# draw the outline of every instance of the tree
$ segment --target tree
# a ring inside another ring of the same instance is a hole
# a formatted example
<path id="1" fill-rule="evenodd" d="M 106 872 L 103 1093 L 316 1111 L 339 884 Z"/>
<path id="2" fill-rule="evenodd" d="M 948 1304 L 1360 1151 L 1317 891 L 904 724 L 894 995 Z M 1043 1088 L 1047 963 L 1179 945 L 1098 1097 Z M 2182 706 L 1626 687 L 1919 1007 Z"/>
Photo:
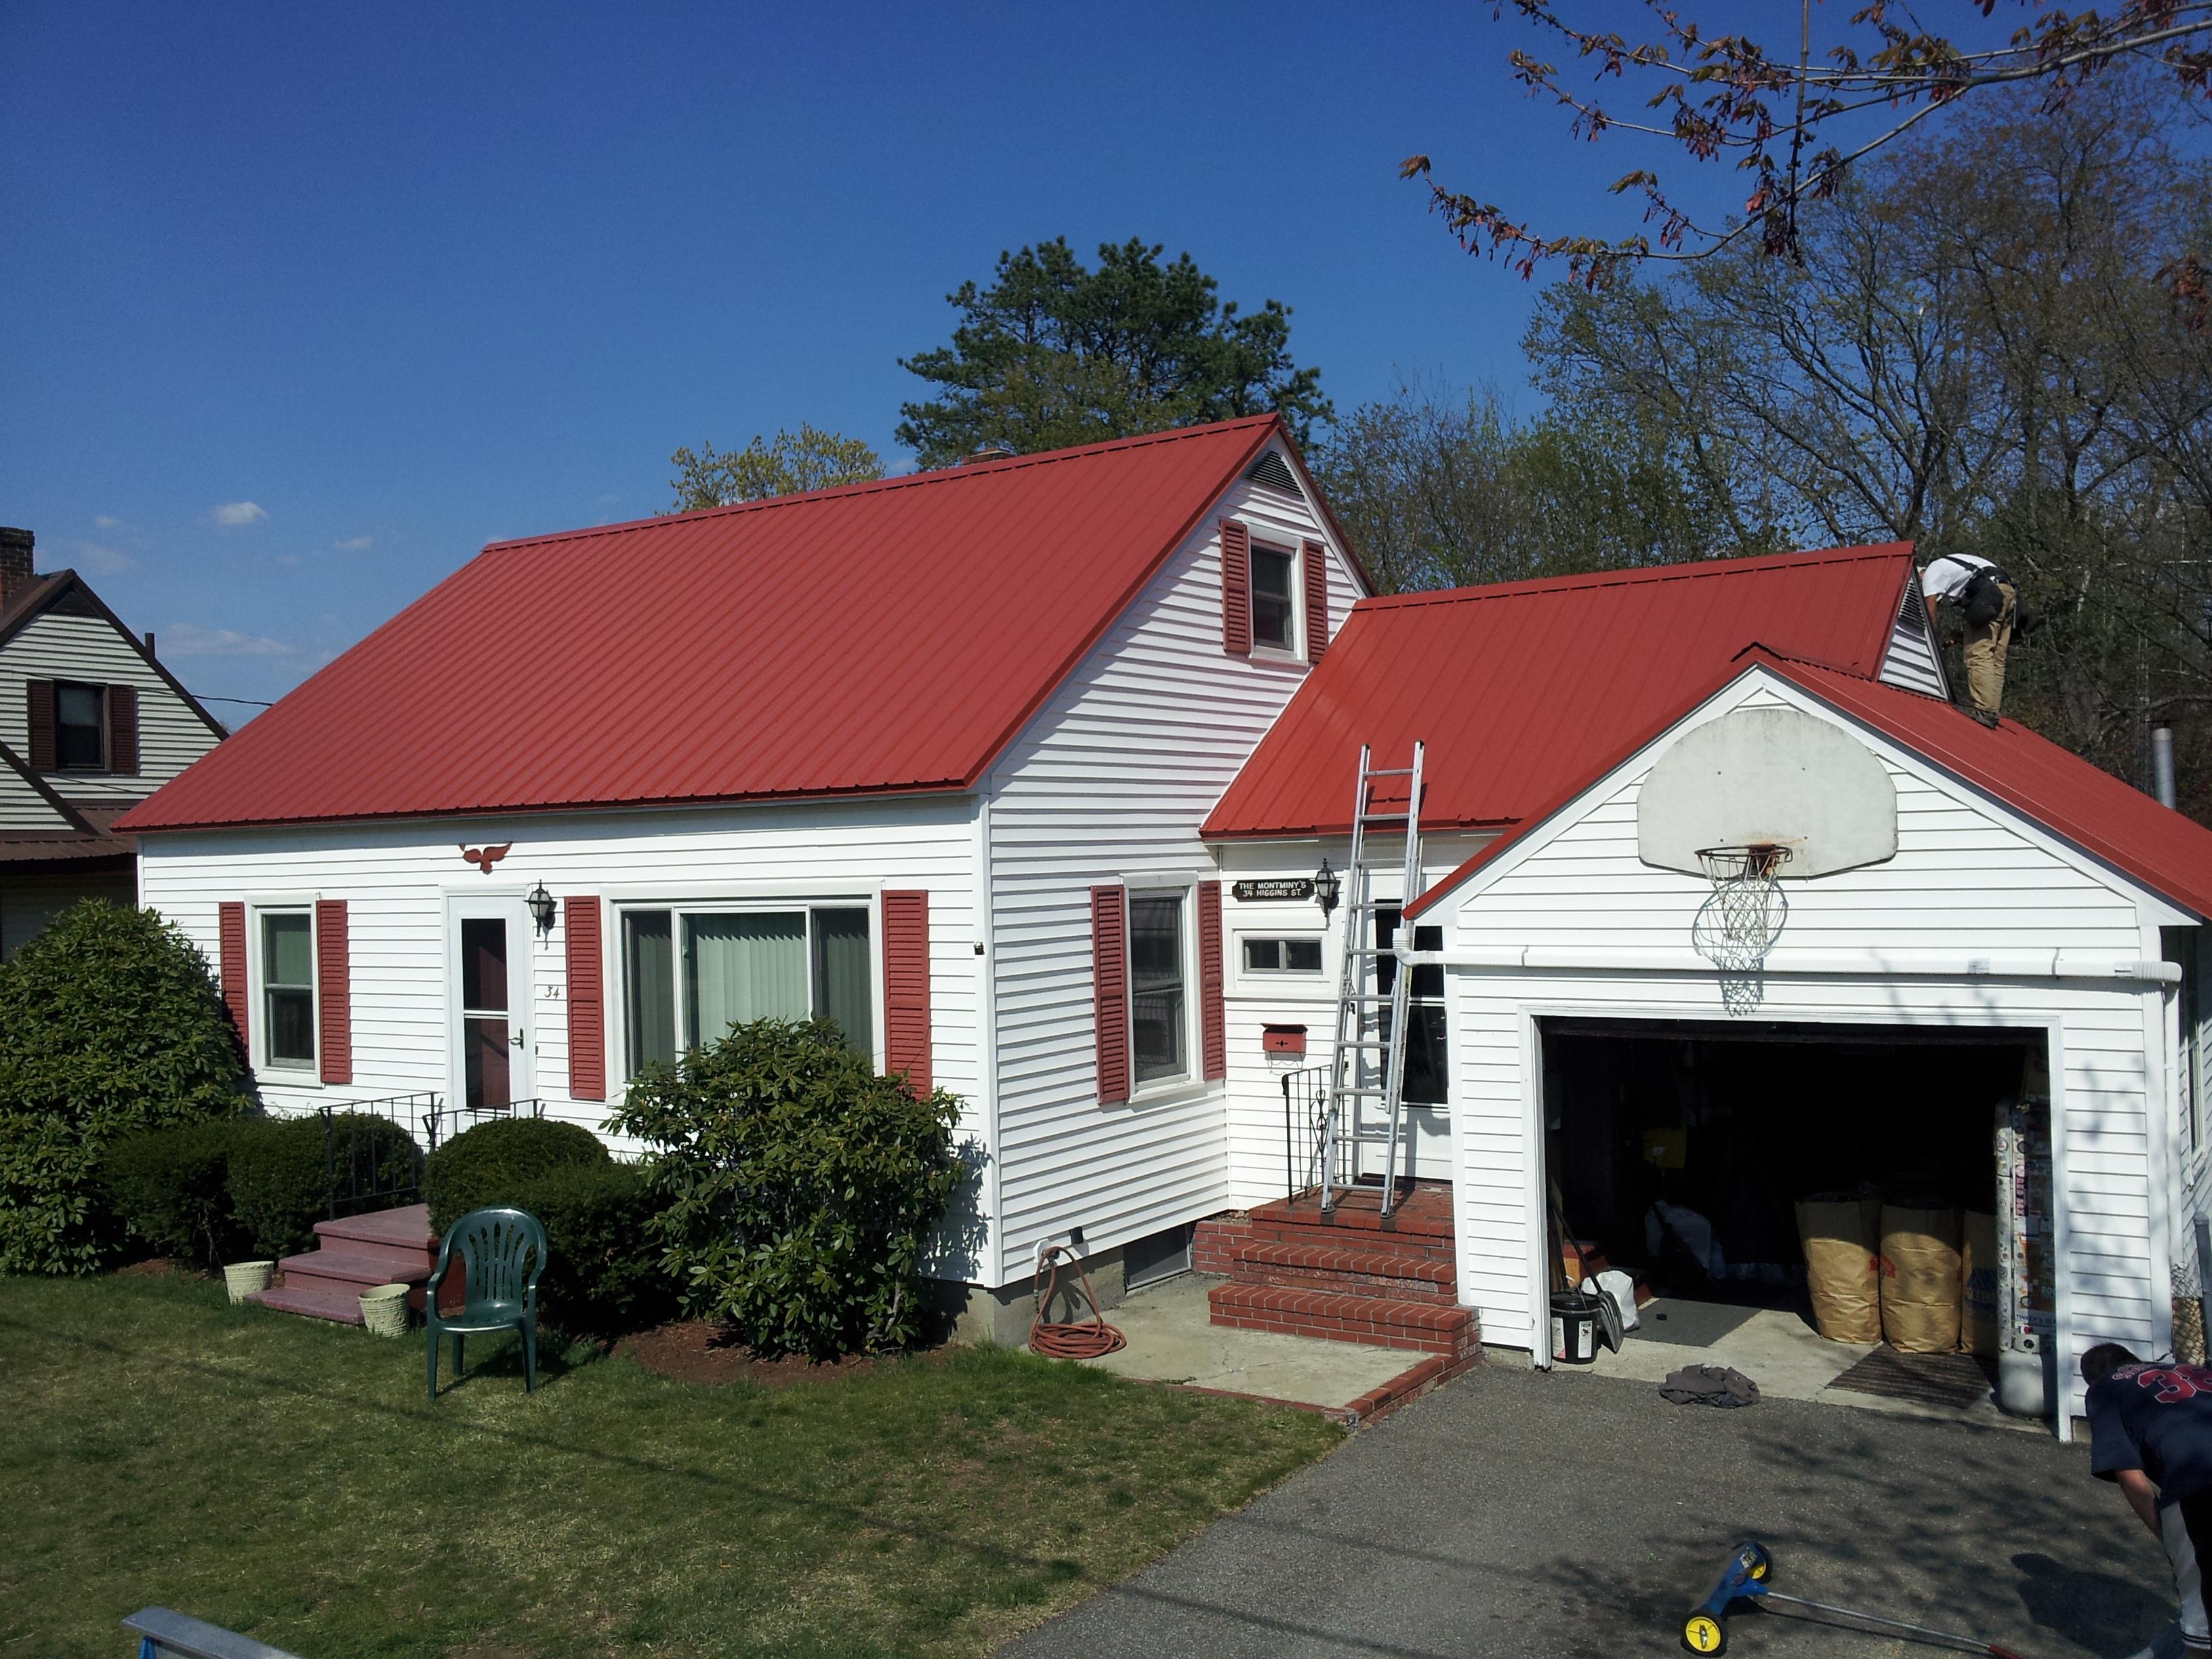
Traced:
<path id="1" fill-rule="evenodd" d="M 2114 75 L 2050 110 L 2031 94 L 1986 101 L 1944 133 L 1914 137 L 1803 209 L 1796 260 L 1771 259 L 1753 242 L 1736 243 L 1658 282 L 1625 280 L 1601 292 L 1565 282 L 1546 292 L 1528 343 L 1540 383 L 1564 416 L 1601 428 L 1644 422 L 1678 434 L 1698 489 L 1733 526 L 1772 526 L 1790 543 L 1913 540 L 1923 556 L 1954 549 L 1984 553 L 2020 580 L 2050 625 L 2014 657 L 2007 706 L 2057 740 L 2122 775 L 2147 782 L 2149 726 L 2172 722 L 2200 812 L 2212 803 L 2212 342 L 2169 282 L 2176 250 L 2212 244 L 2212 169 L 2166 143 L 2176 98 L 2148 77 Z"/>
<path id="2" fill-rule="evenodd" d="M 1509 258 L 1525 277 L 1541 262 L 1564 258 L 1571 275 L 1596 288 L 1644 261 L 1697 261 L 1747 243 L 1771 255 L 1799 256 L 1801 210 L 1841 190 L 1853 164 L 1893 144 L 1929 116 L 1993 88 L 2034 86 L 2045 114 L 2056 112 L 2115 64 L 2155 64 L 2170 84 L 2196 96 L 2212 88 L 2212 4 L 2202 0 L 2123 0 L 2108 14 L 2069 11 L 2063 0 L 2014 0 L 2014 9 L 2029 19 L 2001 42 L 1980 46 L 1922 29 L 1908 9 L 1888 0 L 1864 0 L 1844 25 L 1844 38 L 1814 63 L 1812 0 L 1802 0 L 1798 38 L 1775 52 L 1745 33 L 1709 33 L 1677 0 L 1646 0 L 1651 27 L 1643 40 L 1569 21 L 1570 8 L 1549 0 L 1510 0 L 1518 16 L 1595 68 L 1595 78 L 1649 88 L 1647 119 L 1620 119 L 1590 94 L 1571 89 L 1560 67 L 1520 49 L 1508 55 L 1516 78 L 1571 111 L 1573 135 L 1592 140 L 1617 130 L 1678 146 L 1700 163 L 1729 158 L 1750 179 L 1741 217 L 1729 223 L 1703 221 L 1647 167 L 1631 171 L 1610 186 L 1613 192 L 1640 191 L 1656 237 L 1540 234 L 1495 204 L 1435 182 L 1429 156 L 1410 156 L 1400 173 L 1427 183 L 1431 208 L 1468 250 Z M 2170 284 L 2202 308 L 2212 296 L 2203 258 L 2186 251 L 2165 272 Z M 1985 17 L 1998 0 L 1978 0 Z"/>
<path id="3" fill-rule="evenodd" d="M 1698 491 L 1681 450 L 1647 421 L 1611 425 L 1555 412 L 1523 423 L 1514 421 L 1492 391 L 1460 395 L 1410 382 L 1389 398 L 1361 406 L 1342 422 L 1316 456 L 1316 475 L 1382 592 L 1489 583 L 1764 550 L 1737 537 Z"/>
<path id="4" fill-rule="evenodd" d="M 671 458 L 679 472 L 670 483 L 677 493 L 672 512 L 684 512 L 878 479 L 884 476 L 881 459 L 865 441 L 817 429 L 804 422 L 797 435 L 781 428 L 771 441 L 757 434 L 741 452 L 718 452 L 708 442 L 698 452 L 679 447 Z"/>
<path id="5" fill-rule="evenodd" d="M 1087 269 L 1059 238 L 1000 256 L 990 287 L 965 283 L 947 299 L 962 314 L 949 345 L 918 353 L 901 365 L 942 389 L 937 398 L 903 404 L 897 440 L 915 451 L 924 466 L 945 465 L 991 446 L 1030 453 L 1274 410 L 1283 415 L 1303 441 L 1334 412 L 1320 392 L 1318 370 L 1296 368 L 1288 350 L 1291 309 L 1272 298 L 1250 314 L 1217 297 L 1218 283 L 1184 253 L 1163 264 L 1162 246 L 1137 240 L 1101 246 L 1097 270 Z"/>

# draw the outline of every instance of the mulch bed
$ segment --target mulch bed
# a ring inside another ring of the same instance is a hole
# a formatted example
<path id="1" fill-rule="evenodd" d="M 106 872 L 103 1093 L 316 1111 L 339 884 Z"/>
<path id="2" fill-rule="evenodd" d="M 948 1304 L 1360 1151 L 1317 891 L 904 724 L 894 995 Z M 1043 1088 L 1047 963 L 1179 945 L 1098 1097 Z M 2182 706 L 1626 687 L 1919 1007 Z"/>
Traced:
<path id="1" fill-rule="evenodd" d="M 763 1359 L 730 1337 L 721 1328 L 702 1320 L 672 1323 L 620 1340 L 613 1352 L 631 1357 L 649 1371 L 684 1382 L 710 1384 L 750 1382 L 771 1389 L 839 1381 L 907 1359 L 930 1358 L 938 1350 L 909 1356 L 848 1356 L 835 1362 L 817 1363 L 798 1355 Z"/>
<path id="2" fill-rule="evenodd" d="M 1996 1382 L 1995 1362 L 1967 1353 L 1907 1354 L 1884 1343 L 1833 1380 L 1828 1387 L 1941 1407 L 1969 1407 L 1990 1397 Z"/>

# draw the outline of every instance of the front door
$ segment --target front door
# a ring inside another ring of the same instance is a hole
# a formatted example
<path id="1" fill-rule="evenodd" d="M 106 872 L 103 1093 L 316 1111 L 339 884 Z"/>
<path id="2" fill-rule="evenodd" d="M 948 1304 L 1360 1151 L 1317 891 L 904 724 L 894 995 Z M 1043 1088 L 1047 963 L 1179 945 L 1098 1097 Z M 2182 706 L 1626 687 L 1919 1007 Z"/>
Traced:
<path id="1" fill-rule="evenodd" d="M 465 1114 L 481 1115 L 532 1096 L 532 1038 L 529 990 L 531 935 L 527 914 L 519 899 L 453 899 L 449 912 L 449 1012 L 452 1048 L 450 1099 Z"/>

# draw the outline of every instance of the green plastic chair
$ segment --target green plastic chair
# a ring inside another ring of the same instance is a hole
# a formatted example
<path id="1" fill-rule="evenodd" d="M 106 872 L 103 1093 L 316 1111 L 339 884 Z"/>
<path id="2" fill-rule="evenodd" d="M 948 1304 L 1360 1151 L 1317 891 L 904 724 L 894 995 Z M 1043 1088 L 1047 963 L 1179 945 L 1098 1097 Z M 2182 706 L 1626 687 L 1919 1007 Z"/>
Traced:
<path id="1" fill-rule="evenodd" d="M 501 1206 L 473 1211 L 457 1220 L 443 1239 L 425 1301 L 428 1397 L 437 1401 L 439 1341 L 442 1334 L 453 1339 L 453 1370 L 457 1379 L 465 1373 L 465 1336 L 514 1329 L 520 1333 L 524 1346 L 526 1393 L 534 1392 L 536 1346 L 536 1291 L 549 1255 L 546 1237 L 540 1222 L 523 1210 Z M 437 1297 L 457 1249 L 465 1271 L 465 1304 L 453 1314 L 441 1313 Z"/>

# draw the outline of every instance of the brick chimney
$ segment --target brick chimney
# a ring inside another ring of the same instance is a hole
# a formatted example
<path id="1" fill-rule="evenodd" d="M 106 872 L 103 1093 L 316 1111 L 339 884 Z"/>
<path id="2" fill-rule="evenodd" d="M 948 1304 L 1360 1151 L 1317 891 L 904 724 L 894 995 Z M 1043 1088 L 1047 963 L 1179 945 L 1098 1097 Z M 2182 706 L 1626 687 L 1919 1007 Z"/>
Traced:
<path id="1" fill-rule="evenodd" d="M 0 526 L 0 609 L 4 609 L 20 591 L 28 586 L 34 579 L 33 564 L 34 533 L 27 529 Z"/>

